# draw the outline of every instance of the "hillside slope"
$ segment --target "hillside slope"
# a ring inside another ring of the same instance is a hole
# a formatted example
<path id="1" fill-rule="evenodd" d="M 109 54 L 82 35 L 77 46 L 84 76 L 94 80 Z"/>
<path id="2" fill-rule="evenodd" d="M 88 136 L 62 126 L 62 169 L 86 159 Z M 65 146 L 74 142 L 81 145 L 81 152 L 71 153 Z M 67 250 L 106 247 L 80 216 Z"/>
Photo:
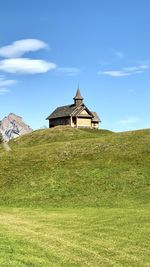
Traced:
<path id="1" fill-rule="evenodd" d="M 31 206 L 49 206 L 53 207 L 57 206 L 84 207 L 99 207 L 104 206 L 113 207 L 143 205 L 147 205 L 149 194 L 150 158 L 150 129 L 131 132 L 117 133 L 101 130 L 88 130 L 74 129 L 67 127 L 58 127 L 54 129 L 39 130 L 10 142 L 12 150 L 7 153 L 0 147 L 0 205 Z"/>

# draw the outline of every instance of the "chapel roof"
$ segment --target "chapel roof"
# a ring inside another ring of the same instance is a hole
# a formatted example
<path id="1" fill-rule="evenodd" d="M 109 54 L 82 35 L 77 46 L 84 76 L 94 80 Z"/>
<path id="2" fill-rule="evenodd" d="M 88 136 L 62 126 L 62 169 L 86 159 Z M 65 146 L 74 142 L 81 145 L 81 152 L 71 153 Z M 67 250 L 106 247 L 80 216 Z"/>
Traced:
<path id="1" fill-rule="evenodd" d="M 69 105 L 58 107 L 46 118 L 48 119 L 52 119 L 57 118 L 70 116 L 75 109 L 77 108 L 76 105 L 72 104 L 70 105 Z"/>
<path id="2" fill-rule="evenodd" d="M 89 114 L 84 116 L 86 117 L 92 117 L 90 118 L 94 117 L 94 116 L 84 104 L 83 103 L 78 106 L 74 105 L 76 104 L 69 105 L 58 107 L 45 119 L 52 119 L 65 117 L 72 116 L 76 116 L 80 115 L 80 112 L 85 109 L 86 109 L 88 113 Z M 81 115 L 83 116 L 85 115 Z"/>
<path id="3" fill-rule="evenodd" d="M 94 117 L 92 118 L 92 122 L 101 122 L 100 118 L 99 117 L 96 112 L 90 112 L 92 113 Z"/>

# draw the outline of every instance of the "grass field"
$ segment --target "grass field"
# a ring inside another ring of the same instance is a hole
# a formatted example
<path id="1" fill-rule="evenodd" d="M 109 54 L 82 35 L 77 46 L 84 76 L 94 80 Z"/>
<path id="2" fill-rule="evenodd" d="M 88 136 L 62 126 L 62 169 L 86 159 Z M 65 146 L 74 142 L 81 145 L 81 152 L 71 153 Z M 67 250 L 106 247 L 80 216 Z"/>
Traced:
<path id="1" fill-rule="evenodd" d="M 149 266 L 148 234 L 148 212 L 144 209 L 116 209 L 102 208 L 68 209 L 43 210 L 45 209 L 2 209 L 0 217 L 0 237 L 1 241 L 0 250 L 0 266 L 8 267 L 11 266 L 15 267 L 34 266 L 40 267 L 53 266 L 136 266 Z"/>
<path id="2" fill-rule="evenodd" d="M 81 266 L 138 266 L 144 267 L 150 266 L 149 243 L 150 230 L 149 201 L 150 155 L 150 130 L 121 133 L 114 133 L 102 130 L 82 130 L 65 127 L 59 127 L 55 129 L 40 130 L 10 142 L 11 151 L 6 153 L 1 146 L 0 151 L 0 267 L 16 267 Z"/>

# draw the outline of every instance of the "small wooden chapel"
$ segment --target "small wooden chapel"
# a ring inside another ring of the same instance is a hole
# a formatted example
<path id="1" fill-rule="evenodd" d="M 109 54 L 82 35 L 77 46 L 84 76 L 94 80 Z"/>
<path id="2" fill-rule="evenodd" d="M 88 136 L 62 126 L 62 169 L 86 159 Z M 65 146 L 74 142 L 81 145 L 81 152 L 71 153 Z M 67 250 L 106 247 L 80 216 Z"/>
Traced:
<path id="1" fill-rule="evenodd" d="M 99 124 L 101 121 L 99 117 L 96 112 L 90 111 L 83 102 L 83 98 L 81 95 L 80 90 L 78 87 L 76 94 L 74 98 L 73 97 L 74 102 L 73 104 L 59 107 L 58 107 L 45 119 L 49 120 L 49 128 L 54 127 L 60 125 L 69 125 L 72 127 L 81 128 L 99 128 Z"/>

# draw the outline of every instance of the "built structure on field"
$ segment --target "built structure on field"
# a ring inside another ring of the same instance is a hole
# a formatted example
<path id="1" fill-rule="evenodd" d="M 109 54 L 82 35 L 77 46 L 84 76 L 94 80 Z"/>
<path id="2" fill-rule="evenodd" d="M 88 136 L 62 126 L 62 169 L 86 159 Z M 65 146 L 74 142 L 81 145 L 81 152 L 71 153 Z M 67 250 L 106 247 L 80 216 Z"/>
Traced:
<path id="1" fill-rule="evenodd" d="M 64 106 L 58 107 L 47 117 L 47 120 L 49 120 L 49 128 L 54 127 L 60 125 L 69 125 L 72 127 L 81 128 L 99 128 L 99 124 L 101 121 L 99 117 L 96 112 L 90 111 L 87 107 L 83 102 L 83 98 L 81 95 L 80 90 L 78 87 L 76 94 L 76 96 L 72 99 L 74 99 L 74 103 L 73 104 Z"/>

